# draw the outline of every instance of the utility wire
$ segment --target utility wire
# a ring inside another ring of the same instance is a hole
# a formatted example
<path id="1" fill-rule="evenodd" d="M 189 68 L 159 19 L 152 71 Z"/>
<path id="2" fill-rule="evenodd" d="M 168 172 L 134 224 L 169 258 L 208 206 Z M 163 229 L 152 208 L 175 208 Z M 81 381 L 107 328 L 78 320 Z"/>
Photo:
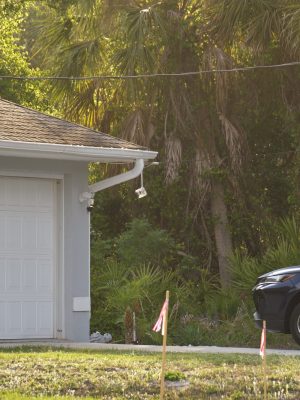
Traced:
<path id="1" fill-rule="evenodd" d="M 21 80 L 29 80 L 33 81 L 44 80 L 62 80 L 75 81 L 98 80 L 115 80 L 136 79 L 145 78 L 168 77 L 176 77 L 195 76 L 205 74 L 223 73 L 238 72 L 246 71 L 263 69 L 267 69 L 284 68 L 292 66 L 300 65 L 300 61 L 297 61 L 288 63 L 267 65 L 260 65 L 228 69 L 223 69 L 203 70 L 187 72 L 177 73 L 157 73 L 149 74 L 127 75 L 110 75 L 82 76 L 84 77 L 72 76 L 24 76 L 4 75 L 0 75 L 0 79 Z"/>

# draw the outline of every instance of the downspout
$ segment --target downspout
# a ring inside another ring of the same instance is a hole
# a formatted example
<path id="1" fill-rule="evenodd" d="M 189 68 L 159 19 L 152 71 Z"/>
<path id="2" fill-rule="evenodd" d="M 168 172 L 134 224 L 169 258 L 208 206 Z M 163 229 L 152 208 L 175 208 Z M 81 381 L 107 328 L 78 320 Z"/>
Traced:
<path id="1" fill-rule="evenodd" d="M 90 206 L 92 208 L 94 195 L 97 192 L 105 189 L 111 187 L 138 177 L 142 173 L 144 166 L 144 159 L 136 159 L 134 167 L 130 170 L 124 173 L 119 174 L 115 176 L 102 180 L 91 185 L 89 185 L 89 191 L 81 193 L 79 197 L 80 202 L 88 201 L 88 210 Z"/>

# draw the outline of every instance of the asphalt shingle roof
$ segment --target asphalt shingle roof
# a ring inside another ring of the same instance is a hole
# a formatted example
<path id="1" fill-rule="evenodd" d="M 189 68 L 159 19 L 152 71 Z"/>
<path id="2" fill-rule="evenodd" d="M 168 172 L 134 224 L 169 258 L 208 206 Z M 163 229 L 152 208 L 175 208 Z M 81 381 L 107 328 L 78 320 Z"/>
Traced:
<path id="1" fill-rule="evenodd" d="M 112 136 L 54 117 L 39 112 L 13 103 L 6 100 L 0 99 L 0 141 L 3 140 L 21 142 L 27 142 L 55 144 L 90 147 L 139 150 L 146 150 L 145 148 L 124 140 L 116 138 Z"/>

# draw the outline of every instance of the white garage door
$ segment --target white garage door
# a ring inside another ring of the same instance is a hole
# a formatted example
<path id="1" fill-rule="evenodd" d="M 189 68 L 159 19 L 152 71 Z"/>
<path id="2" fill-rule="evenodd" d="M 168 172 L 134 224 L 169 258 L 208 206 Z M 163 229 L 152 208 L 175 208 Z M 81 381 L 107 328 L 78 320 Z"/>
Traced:
<path id="1" fill-rule="evenodd" d="M 54 334 L 54 304 L 55 260 L 55 239 L 54 241 L 56 192 L 54 180 L 26 178 L 0 177 L 0 339 L 45 338 L 52 338 Z"/>

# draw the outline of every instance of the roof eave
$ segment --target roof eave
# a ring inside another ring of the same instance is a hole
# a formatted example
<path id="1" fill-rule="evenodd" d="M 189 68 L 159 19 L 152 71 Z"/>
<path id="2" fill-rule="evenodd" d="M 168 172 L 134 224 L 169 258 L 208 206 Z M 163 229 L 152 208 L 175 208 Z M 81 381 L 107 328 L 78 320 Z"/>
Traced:
<path id="1" fill-rule="evenodd" d="M 30 142 L 0 140 L 0 156 L 7 156 L 33 158 L 41 158 L 78 161 L 93 162 L 101 162 L 105 163 L 114 162 L 130 162 L 139 159 L 149 160 L 153 159 L 157 156 L 157 152 L 138 149 L 114 148 L 67 145 Z"/>

